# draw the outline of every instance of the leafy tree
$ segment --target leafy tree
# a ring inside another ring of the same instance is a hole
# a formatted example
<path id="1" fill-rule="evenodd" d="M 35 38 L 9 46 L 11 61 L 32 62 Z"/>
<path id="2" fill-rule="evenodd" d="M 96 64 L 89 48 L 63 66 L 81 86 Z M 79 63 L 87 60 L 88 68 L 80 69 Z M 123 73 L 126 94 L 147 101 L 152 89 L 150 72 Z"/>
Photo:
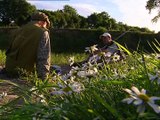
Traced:
<path id="1" fill-rule="evenodd" d="M 71 15 L 77 15 L 77 10 L 74 8 L 68 5 L 65 5 L 63 9 L 63 12 L 66 13 L 70 14 Z"/>
<path id="2" fill-rule="evenodd" d="M 154 33 L 154 31 L 150 31 L 148 28 L 144 27 L 139 29 L 141 30 L 139 31 L 144 32 L 150 32 Z"/>
<path id="3" fill-rule="evenodd" d="M 117 24 L 115 19 L 111 18 L 108 20 L 108 25 L 109 23 L 108 28 L 110 30 L 118 30 L 118 26 L 117 25 L 119 24 Z"/>
<path id="4" fill-rule="evenodd" d="M 111 30 L 115 28 L 116 26 L 116 20 L 112 18 L 111 19 L 107 12 L 102 12 L 100 13 L 94 13 L 89 16 L 88 16 L 87 20 L 88 22 L 89 28 L 95 28 L 104 27 L 108 30 Z"/>
<path id="5" fill-rule="evenodd" d="M 98 21 L 96 22 L 98 23 L 96 27 L 97 28 L 99 26 L 103 26 L 107 28 L 109 31 L 110 27 L 109 21 L 110 17 L 107 12 L 102 12 L 98 14 L 97 15 L 98 20 L 97 18 Z"/>
<path id="6" fill-rule="evenodd" d="M 146 32 L 150 32 L 151 31 L 147 28 L 142 28 L 131 26 L 126 25 L 121 22 L 116 23 L 118 22 L 113 18 L 111 18 L 107 12 L 95 13 L 92 14 L 86 18 L 78 14 L 76 9 L 68 5 L 65 5 L 62 10 L 53 11 L 43 10 L 38 10 L 48 15 L 51 22 L 51 27 L 58 28 L 82 28 L 99 29 L 114 30 L 125 31 L 129 30 Z M 26 0 L 0 0 L 0 25 L 7 25 L 13 21 L 18 25 L 20 25 L 24 24 L 28 21 L 29 17 L 32 13 L 32 12 L 36 10 L 36 7 L 26 2 Z M 159 2 L 160 0 L 148 0 L 146 8 L 150 10 L 150 11 L 155 8 L 158 8 L 159 6 Z M 157 19 L 160 15 L 160 13 L 159 12 L 159 16 L 155 17 Z"/>
<path id="7" fill-rule="evenodd" d="M 70 28 L 79 28 L 80 24 L 79 26 L 80 22 L 80 18 L 76 10 L 77 9 L 75 9 L 72 7 L 68 5 L 65 5 L 63 10 L 63 14 L 65 18 L 65 19 L 67 22 L 67 26 L 65 27 Z"/>
<path id="8" fill-rule="evenodd" d="M 87 19 L 88 25 L 88 27 L 91 28 L 91 29 L 96 27 L 97 25 L 98 18 L 97 13 L 94 13 L 90 15 L 90 17 L 89 15 Z"/>
<path id="9" fill-rule="evenodd" d="M 107 12 L 95 13 L 92 14 L 86 18 L 82 16 L 80 16 L 74 8 L 68 5 L 65 5 L 62 10 L 53 11 L 49 11 L 43 10 L 41 11 L 44 12 L 48 15 L 50 20 L 53 25 L 52 27 L 57 28 L 81 28 L 100 29 L 102 28 L 108 30 L 113 30 L 126 31 L 130 30 L 135 31 L 148 32 L 152 32 L 148 29 L 146 28 L 142 28 L 131 26 L 126 25 L 128 24 L 123 24 L 122 22 L 118 22 L 113 18 L 111 18 Z"/>
<path id="10" fill-rule="evenodd" d="M 48 14 L 49 19 L 51 23 L 51 27 L 56 28 L 66 28 L 64 27 L 68 24 L 67 23 L 66 21 L 62 10 L 53 11 L 45 10 L 38 10 L 42 12 L 44 12 L 47 16 Z"/>
<path id="11" fill-rule="evenodd" d="M 1 21 L 3 25 L 7 25 L 13 21 L 18 25 L 20 25 L 24 24 L 28 21 L 30 16 L 32 13 L 32 12 L 36 10 L 36 7 L 32 5 L 27 2 L 25 1 L 27 0 L 4 0 L 0 1 L 0 21 Z"/>
<path id="12" fill-rule="evenodd" d="M 86 18 L 82 16 L 79 16 L 80 20 L 79 24 L 80 22 L 79 26 L 80 24 L 80 28 L 88 28 L 88 23 Z"/>
<path id="13" fill-rule="evenodd" d="M 82 16 L 78 15 L 77 11 L 75 9 L 68 5 L 65 5 L 63 9 L 61 10 L 54 11 L 42 10 L 38 10 L 42 12 L 43 12 L 48 15 L 49 18 L 51 22 L 51 27 L 58 28 L 79 28 L 85 26 L 85 22 L 84 24 L 85 21 Z"/>
<path id="14" fill-rule="evenodd" d="M 149 11 L 150 14 L 153 9 L 158 9 L 158 13 L 152 20 L 153 22 L 157 22 L 160 17 L 160 0 L 148 0 L 146 5 L 146 9 L 150 10 Z"/>

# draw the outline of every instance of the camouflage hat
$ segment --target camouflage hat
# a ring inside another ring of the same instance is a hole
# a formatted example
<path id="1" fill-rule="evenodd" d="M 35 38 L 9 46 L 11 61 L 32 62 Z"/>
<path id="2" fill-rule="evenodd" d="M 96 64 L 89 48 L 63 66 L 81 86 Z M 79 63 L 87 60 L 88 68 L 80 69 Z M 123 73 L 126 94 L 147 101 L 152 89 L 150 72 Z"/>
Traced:
<path id="1" fill-rule="evenodd" d="M 48 17 L 45 13 L 41 12 L 34 12 L 31 16 L 31 20 L 34 21 L 46 21 L 47 23 L 48 28 L 50 26 L 50 22 Z"/>

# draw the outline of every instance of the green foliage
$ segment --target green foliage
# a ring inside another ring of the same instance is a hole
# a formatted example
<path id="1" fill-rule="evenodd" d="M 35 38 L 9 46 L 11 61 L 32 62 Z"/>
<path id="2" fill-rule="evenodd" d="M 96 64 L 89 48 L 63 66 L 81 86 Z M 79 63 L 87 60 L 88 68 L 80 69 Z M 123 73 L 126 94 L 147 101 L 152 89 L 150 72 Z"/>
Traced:
<path id="1" fill-rule="evenodd" d="M 104 32 L 106 32 L 105 29 L 101 28 L 98 29 L 90 30 L 80 30 L 74 29 L 56 30 L 52 32 L 51 30 L 51 36 L 52 50 L 55 52 L 63 52 L 67 51 L 72 52 L 84 52 L 85 47 L 91 46 L 92 45 L 97 44 L 100 46 L 101 46 L 101 42 L 99 39 L 99 35 L 100 35 Z M 122 45 L 127 47 L 128 49 L 133 51 L 138 49 L 142 49 L 146 51 L 147 52 L 153 52 L 153 50 L 148 43 L 149 41 L 150 43 L 155 40 L 156 38 L 158 42 L 160 40 L 157 34 L 137 32 L 129 32 L 111 31 L 106 31 L 109 32 L 112 36 L 113 40 L 114 40 Z M 139 48 L 136 47 L 139 45 Z M 120 38 L 118 37 L 121 36 Z"/>
<path id="2" fill-rule="evenodd" d="M 110 30 L 125 31 L 132 29 L 132 31 L 141 32 L 147 32 L 149 33 L 154 31 L 151 31 L 147 28 L 133 27 L 135 26 L 129 26 L 120 22 L 116 23 L 118 22 L 113 18 L 110 17 L 108 13 L 104 11 L 100 13 L 93 13 L 86 18 L 82 16 L 80 16 L 74 8 L 66 4 L 62 10 L 53 11 L 43 10 L 38 10 L 47 14 L 48 15 L 50 20 L 52 24 L 51 26 L 54 28 L 77 28 L 96 29 L 100 27 L 102 27 L 106 29 L 106 30 Z"/>
<path id="3" fill-rule="evenodd" d="M 61 65 L 65 65 L 69 63 L 69 61 L 68 63 L 69 58 L 74 56 L 75 58 L 75 62 L 77 62 L 85 60 L 87 58 L 87 54 L 83 53 L 53 53 L 51 58 L 52 62 L 51 60 L 52 64 Z"/>
<path id="4" fill-rule="evenodd" d="M 154 41 L 154 39 L 158 38 L 156 34 L 145 33 L 139 32 L 127 32 L 127 33 L 117 40 L 117 42 L 124 46 L 125 46 L 130 50 L 134 51 L 140 49 L 138 50 L 142 50 L 146 52 L 153 52 L 153 48 L 152 50 L 151 48 L 148 43 L 148 42 L 150 43 Z"/>
<path id="5" fill-rule="evenodd" d="M 87 17 L 89 18 L 87 18 L 88 24 L 89 26 L 87 27 L 92 28 L 104 27 L 108 30 L 114 30 L 112 29 L 116 30 L 116 28 L 112 27 L 116 25 L 116 19 L 115 21 L 112 17 L 111 19 L 107 12 L 102 12 L 100 13 L 94 13 Z"/>
<path id="6" fill-rule="evenodd" d="M 5 56 L 5 51 L 1 51 L 0 49 L 0 66 L 3 66 L 5 64 L 6 54 Z"/>
<path id="7" fill-rule="evenodd" d="M 77 52 L 81 53 L 84 52 L 85 48 L 86 47 L 93 46 L 91 45 L 97 44 L 100 46 L 101 46 L 101 42 L 99 39 L 99 35 L 100 35 L 104 32 L 108 32 L 112 35 L 112 39 L 124 46 L 126 46 L 128 49 L 133 51 L 138 49 L 142 50 L 142 49 L 146 51 L 147 52 L 153 52 L 153 50 L 149 44 L 148 43 L 148 42 L 152 44 L 152 42 L 154 42 L 155 38 L 158 42 L 160 40 L 159 33 L 157 34 L 141 32 L 134 32 L 128 31 L 124 32 L 118 31 L 106 31 L 105 28 L 101 27 L 97 28 L 99 29 L 90 29 L 92 30 L 86 29 L 50 29 L 50 33 L 51 41 L 52 52 L 57 53 L 64 52 L 68 53 L 72 52 L 73 53 Z M 0 49 L 7 49 L 11 40 L 10 39 L 11 31 L 17 28 L 1 28 L 0 31 Z M 136 47 L 139 46 L 138 48 Z"/>
<path id="8" fill-rule="evenodd" d="M 1 0 L 0 3 L 0 20 L 4 25 L 8 25 L 13 22 L 15 22 L 15 24 L 20 25 L 27 23 L 30 20 L 28 20 L 30 16 L 33 12 L 34 11 L 36 10 L 35 6 L 32 5 L 27 2 L 25 1 L 27 0 Z"/>
<path id="9" fill-rule="evenodd" d="M 148 9 L 151 14 L 151 12 L 152 10 L 157 9 L 158 13 L 157 14 L 152 20 L 153 22 L 157 22 L 160 17 L 159 6 L 160 8 L 160 0 L 148 0 L 146 4 L 146 9 Z"/>
<path id="10" fill-rule="evenodd" d="M 99 36 L 99 32 L 92 32 L 97 30 L 91 30 L 93 31 L 87 30 L 82 30 L 68 29 L 64 30 L 64 31 L 60 29 L 61 30 L 56 30 L 50 31 L 54 34 L 51 34 L 51 43 L 53 44 L 52 49 L 55 52 L 84 52 L 85 48 L 85 47 L 90 46 L 94 44 L 96 44 L 96 40 L 97 40 Z"/>
<path id="11" fill-rule="evenodd" d="M 65 4 L 62 10 L 53 11 L 43 10 L 38 10 L 45 13 L 48 15 L 51 22 L 51 27 L 54 28 L 78 28 L 96 29 L 100 27 L 104 27 L 107 30 L 111 30 L 126 31 L 131 29 L 138 32 L 138 31 L 145 32 L 153 32 L 146 28 L 142 28 L 129 26 L 120 22 L 116 23 L 118 22 L 113 18 L 110 17 L 108 13 L 104 11 L 100 13 L 93 13 L 86 18 L 78 14 L 76 9 L 71 6 Z M 28 22 L 30 18 L 30 16 L 36 9 L 36 7 L 32 5 L 25 0 L 11 0 L 13 1 L 7 0 L 3 0 L 1 1 L 0 2 L 0 25 L 20 25 L 24 24 Z"/>
<path id="12" fill-rule="evenodd" d="M 76 77 L 76 82 L 84 83 L 85 89 L 79 93 L 73 92 L 71 94 L 53 95 L 49 94 L 56 90 L 51 88 L 58 88 L 59 84 L 63 85 L 72 80 L 64 82 L 58 75 L 54 81 L 54 82 L 45 81 L 41 81 L 34 76 L 28 78 L 28 80 L 33 80 L 35 84 L 34 83 L 35 88 L 31 90 L 31 87 L 25 88 L 20 85 L 10 82 L 9 83 L 17 88 L 17 92 L 20 97 L 26 100 L 21 105 L 17 106 L 16 100 L 13 102 L 0 107 L 0 115 L 1 119 L 14 119 L 19 120 L 25 118 L 26 120 L 35 119 L 75 119 L 80 120 L 85 119 L 89 120 L 93 119 L 110 120 L 112 119 L 121 120 L 125 119 L 130 120 L 135 120 L 135 119 L 139 120 L 143 119 L 144 120 L 152 119 L 157 120 L 159 119 L 159 115 L 154 112 L 150 107 L 146 107 L 146 110 L 144 114 L 138 114 L 136 111 L 136 106 L 128 105 L 121 102 L 124 98 L 128 97 L 123 90 L 125 88 L 129 88 L 133 85 L 140 89 L 143 88 L 147 90 L 147 94 L 151 96 L 159 96 L 159 92 L 160 88 L 156 81 L 150 82 L 146 73 L 154 73 L 154 68 L 160 68 L 159 59 L 155 58 L 155 54 L 149 55 L 151 57 L 144 56 L 145 60 L 144 62 L 141 54 L 136 52 L 126 57 L 126 60 L 116 63 L 105 65 L 103 69 L 101 69 L 96 77 L 84 78 Z M 40 94 L 43 95 L 47 104 L 39 101 L 35 101 Z M 155 102 L 159 105 L 160 105 L 160 102 Z M 1 80 L 0 82 L 6 82 Z M 64 53 L 64 58 L 66 55 Z M 142 55 L 147 55 L 146 53 Z M 60 56 L 62 57 L 62 53 Z M 36 98 L 34 97 L 36 94 Z"/>
<path id="13" fill-rule="evenodd" d="M 84 25 L 80 23 L 81 21 L 81 19 L 84 19 L 80 16 L 79 16 L 76 10 L 77 9 L 75 9 L 68 5 L 65 5 L 63 9 L 64 10 L 58 10 L 53 12 L 53 11 L 42 10 L 38 10 L 45 13 L 48 15 L 50 20 L 52 24 L 51 23 L 51 27 L 56 28 L 79 28 L 81 27 L 80 24 L 82 25 Z"/>

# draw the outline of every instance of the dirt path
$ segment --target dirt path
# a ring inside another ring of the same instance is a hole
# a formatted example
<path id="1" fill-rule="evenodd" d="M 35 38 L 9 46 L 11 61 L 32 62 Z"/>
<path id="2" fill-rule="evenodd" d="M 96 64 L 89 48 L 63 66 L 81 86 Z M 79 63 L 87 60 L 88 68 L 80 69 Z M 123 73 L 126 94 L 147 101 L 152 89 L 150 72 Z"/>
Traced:
<path id="1" fill-rule="evenodd" d="M 27 82 L 27 81 L 16 78 L 10 78 L 6 75 L 5 74 L 1 74 L 1 71 L 0 73 L 0 81 L 4 81 L 2 82 L 0 82 L 0 95 L 3 93 L 7 93 L 7 97 L 6 95 L 2 100 L 0 97 L 0 105 L 6 104 L 7 103 L 17 98 L 18 96 L 15 91 L 16 86 L 15 88 L 15 86 L 10 84 L 9 82 L 11 82 L 24 87 L 28 87 L 29 86 Z M 71 68 L 69 65 L 63 65 L 61 66 L 62 74 L 65 74 L 69 72 Z M 2 69 L 4 67 L 0 66 L 0 72 Z"/>
<path id="2" fill-rule="evenodd" d="M 9 102 L 17 98 L 18 98 L 18 94 L 17 94 L 18 92 L 17 87 L 14 85 L 12 84 L 15 84 L 22 87 L 26 87 L 30 86 L 28 84 L 29 82 L 25 81 L 27 80 L 23 80 L 18 78 L 11 78 L 6 75 L 7 74 L 1 73 L 2 67 L 0 66 L 0 96 L 1 96 L 1 94 L 5 93 L 6 94 L 7 92 L 7 95 L 2 98 L 0 97 L 0 106 L 1 105 L 7 104 Z"/>

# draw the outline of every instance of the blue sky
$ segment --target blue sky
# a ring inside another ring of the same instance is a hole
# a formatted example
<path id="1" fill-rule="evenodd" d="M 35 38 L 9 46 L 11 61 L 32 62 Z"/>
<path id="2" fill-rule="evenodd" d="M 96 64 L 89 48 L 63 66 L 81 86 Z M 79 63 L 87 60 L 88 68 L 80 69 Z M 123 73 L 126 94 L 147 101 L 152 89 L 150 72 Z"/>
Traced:
<path id="1" fill-rule="evenodd" d="M 160 20 L 156 23 L 152 23 L 151 20 L 156 14 L 157 12 L 157 10 L 155 10 L 149 14 L 149 11 L 145 8 L 147 0 L 28 0 L 31 4 L 36 6 L 39 9 L 53 10 L 54 11 L 59 9 L 63 9 L 64 4 L 65 5 L 69 5 L 76 9 L 78 13 L 79 14 L 85 17 L 89 16 L 90 15 L 95 12 L 99 13 L 103 11 L 107 12 L 112 18 L 116 19 L 117 22 L 122 22 L 128 25 L 133 26 L 146 27 L 150 29 L 150 30 L 154 30 L 156 32 L 160 31 Z"/>

